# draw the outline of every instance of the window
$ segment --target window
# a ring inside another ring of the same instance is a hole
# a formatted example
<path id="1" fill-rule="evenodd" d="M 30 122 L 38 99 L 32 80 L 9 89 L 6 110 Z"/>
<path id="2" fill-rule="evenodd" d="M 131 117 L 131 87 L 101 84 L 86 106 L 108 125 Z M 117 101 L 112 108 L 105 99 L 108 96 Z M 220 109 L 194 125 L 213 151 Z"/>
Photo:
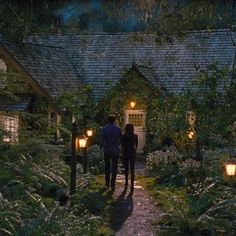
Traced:
<path id="1" fill-rule="evenodd" d="M 3 142 L 13 143 L 18 142 L 19 123 L 19 118 L 16 116 L 0 116 L 0 122 L 2 130 L 4 131 L 3 138 L 2 137 Z"/>
<path id="2" fill-rule="evenodd" d="M 144 123 L 143 114 L 129 114 L 128 117 L 129 123 L 131 123 L 135 126 L 140 126 L 140 127 L 144 126 Z"/>

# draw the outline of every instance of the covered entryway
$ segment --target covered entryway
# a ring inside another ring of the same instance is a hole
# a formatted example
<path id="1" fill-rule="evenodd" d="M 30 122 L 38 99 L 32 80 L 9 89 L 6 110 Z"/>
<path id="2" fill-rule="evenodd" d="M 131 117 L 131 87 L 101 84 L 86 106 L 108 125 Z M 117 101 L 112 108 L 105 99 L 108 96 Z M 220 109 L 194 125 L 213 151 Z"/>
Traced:
<path id="1" fill-rule="evenodd" d="M 145 111 L 143 110 L 125 110 L 125 117 L 124 122 L 125 120 L 125 125 L 128 123 L 132 123 L 134 126 L 134 131 L 138 136 L 138 148 L 137 152 L 139 153 L 143 152 L 143 148 L 145 144 L 146 139 L 145 124 L 145 118 L 146 120 Z"/>

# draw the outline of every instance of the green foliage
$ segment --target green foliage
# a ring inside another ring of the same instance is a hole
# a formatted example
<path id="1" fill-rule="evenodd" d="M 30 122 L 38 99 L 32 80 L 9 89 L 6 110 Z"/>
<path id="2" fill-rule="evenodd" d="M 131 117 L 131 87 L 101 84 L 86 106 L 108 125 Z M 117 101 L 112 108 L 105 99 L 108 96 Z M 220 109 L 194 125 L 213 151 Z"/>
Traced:
<path id="1" fill-rule="evenodd" d="M 128 70 L 130 71 L 125 71 L 122 78 L 119 83 L 115 86 L 111 88 L 111 89 L 104 100 L 104 106 L 102 111 L 103 115 L 102 118 L 106 117 L 109 113 L 113 113 L 117 116 L 119 124 L 123 126 L 124 109 L 129 103 L 132 100 L 136 101 L 137 105 L 137 109 L 143 109 L 143 106 L 147 104 L 150 99 L 155 100 L 155 96 L 158 92 L 158 89 L 153 88 L 146 80 L 142 78 L 139 72 L 135 69 Z M 139 89 L 142 88 L 142 90 Z"/>
<path id="2" fill-rule="evenodd" d="M 229 181 L 224 175 L 224 163 L 227 158 L 228 160 L 228 149 L 222 150 L 218 149 L 213 151 L 206 151 L 203 157 L 202 166 L 197 162 L 191 159 L 183 159 L 178 162 L 178 170 L 180 175 L 185 178 L 187 184 L 183 187 L 176 187 L 176 180 L 172 178 L 167 187 L 160 182 L 151 185 L 151 191 L 155 198 L 158 205 L 162 207 L 164 212 L 157 221 L 158 229 L 158 235 L 197 235 L 201 236 L 208 235 L 213 236 L 217 235 L 221 236 L 228 235 L 232 236 L 236 234 L 235 211 L 236 201 L 235 194 L 236 194 L 233 181 Z M 166 167 L 170 165 L 170 170 L 172 170 L 171 164 L 165 165 L 167 158 L 162 155 L 159 150 L 156 156 L 153 156 L 154 160 L 158 159 L 159 169 L 153 170 L 152 173 L 155 177 L 161 175 L 157 172 L 162 172 L 164 166 Z M 168 173 L 167 169 L 168 176 L 176 172 Z"/>
<path id="3" fill-rule="evenodd" d="M 57 101 L 57 105 L 61 108 L 61 110 L 65 112 L 64 117 L 64 121 L 61 130 L 65 129 L 70 130 L 71 126 L 72 115 L 78 121 L 78 125 L 79 131 L 80 132 L 82 133 L 86 127 L 89 128 L 93 128 L 95 133 L 97 128 L 98 129 L 97 125 L 95 121 L 95 118 L 97 114 L 97 108 L 92 95 L 92 87 L 89 85 L 81 84 L 78 88 L 72 91 L 66 92 L 63 95 L 59 97 Z"/>
<path id="4" fill-rule="evenodd" d="M 201 176 L 203 172 L 203 170 L 199 161 L 193 160 L 192 158 L 188 158 L 190 159 L 187 159 L 181 163 L 179 164 L 179 168 L 180 172 L 185 179 L 185 183 L 187 186 L 191 186 L 194 183 L 200 180 Z"/>
<path id="5" fill-rule="evenodd" d="M 145 1 L 141 0 L 113 1 L 103 1 L 95 7 L 93 3 L 82 1 L 69 2 L 65 0 L 52 1 L 46 0 L 42 1 L 32 0 L 25 0 L 24 2 L 14 1 L 6 1 L 2 0 L 0 3 L 0 31 L 9 37 L 16 38 L 21 38 L 25 35 L 29 35 L 41 33 L 46 34 L 51 34 L 59 32 L 74 34 L 79 32 L 91 30 L 91 23 L 96 22 L 102 28 L 109 31 L 124 30 L 130 30 L 129 21 L 131 15 L 132 22 L 137 23 L 133 26 L 139 27 L 139 24 L 143 25 L 140 30 L 147 29 L 145 30 L 153 31 L 158 33 L 158 42 L 162 42 L 171 41 L 172 36 L 182 36 L 184 31 L 204 29 L 210 30 L 214 28 L 227 28 L 233 24 L 235 19 L 235 5 L 233 0 L 224 1 L 216 0 L 214 2 L 208 1 L 193 1 L 189 0 L 181 1 L 169 1 L 165 0 L 159 1 L 153 0 Z M 70 17 L 65 24 L 59 28 L 52 27 L 52 14 L 59 15 L 64 13 Z M 80 13 L 72 14 L 78 7 Z"/>
<path id="6" fill-rule="evenodd" d="M 228 28 L 234 24 L 235 4 L 231 1 L 226 1 L 224 2 L 215 0 L 214 2 L 201 0 L 199 1 L 184 1 L 178 4 L 176 1 L 168 2 L 170 1 L 160 1 L 160 7 L 161 11 L 159 15 L 158 20 L 154 21 L 152 27 L 157 33 L 157 42 L 159 43 L 172 42 L 174 37 L 184 37 L 186 31 L 197 30 L 210 30 L 217 28 Z M 175 23 L 178 22 L 178 24 Z"/>
<path id="7" fill-rule="evenodd" d="M 218 176 L 219 176 L 219 173 L 222 176 L 225 170 L 224 171 L 225 167 L 224 164 L 229 157 L 229 149 L 221 149 L 217 148 L 219 149 L 210 150 L 206 150 L 204 156 L 203 160 L 203 164 L 206 169 L 207 174 L 209 177 Z"/>
<path id="8" fill-rule="evenodd" d="M 151 103 L 147 108 L 147 123 L 146 121 L 148 144 L 147 151 L 155 150 L 161 148 L 166 139 L 170 139 L 176 146 L 178 150 L 182 151 L 187 151 L 189 148 L 189 143 L 187 139 L 186 131 L 187 127 L 185 120 L 185 115 L 188 105 L 189 95 L 177 96 L 172 96 L 170 95 L 163 98 L 159 96 L 154 100 Z"/>
<path id="9" fill-rule="evenodd" d="M 195 146 L 197 141 L 202 145 L 214 147 L 218 146 L 221 147 L 227 145 L 235 145 L 235 140 L 232 139 L 232 129 L 235 118 L 236 101 L 235 76 L 233 76 L 231 82 L 229 77 L 235 74 L 227 67 L 220 68 L 216 65 L 210 65 L 208 69 L 200 72 L 198 77 L 194 81 L 194 83 L 189 85 L 189 91 L 185 94 L 181 96 L 169 96 L 164 99 L 159 96 L 158 98 L 152 100 L 151 105 L 149 100 L 147 108 L 147 148 L 147 152 L 161 148 L 164 141 L 167 138 L 172 140 L 180 152 L 187 156 L 192 156 L 194 152 Z M 187 135 L 188 125 L 186 121 L 186 110 L 193 110 L 196 114 L 196 122 L 195 127 L 197 132 L 196 135 L 196 139 L 192 141 L 188 139 Z"/>
<path id="10" fill-rule="evenodd" d="M 104 172 L 104 158 L 101 150 L 99 146 L 98 145 L 94 145 L 89 148 L 87 153 L 88 161 L 88 166 L 91 173 L 96 175 Z"/>
<path id="11" fill-rule="evenodd" d="M 164 204 L 163 205 L 166 211 L 157 222 L 160 224 L 158 233 L 161 235 L 197 235 L 201 236 L 206 235 L 234 235 L 236 229 L 234 220 L 235 218 L 235 206 L 236 200 L 234 196 L 235 192 L 234 188 L 225 187 L 222 182 L 220 184 L 211 180 L 209 181 L 208 178 L 202 186 L 195 186 L 196 191 L 194 197 L 186 193 L 183 195 L 176 195 L 176 192 L 170 189 L 162 189 L 156 192 L 158 198 L 163 199 Z"/>
<path id="12" fill-rule="evenodd" d="M 182 160 L 182 158 L 175 148 L 173 147 L 164 151 L 156 151 L 147 155 L 146 164 L 147 169 L 150 174 L 154 177 L 155 177 L 158 183 L 167 183 L 169 182 L 178 184 L 179 181 L 181 184 L 181 178 L 179 175 L 179 164 Z"/>
<path id="13" fill-rule="evenodd" d="M 201 71 L 197 79 L 195 80 L 194 85 L 197 89 L 191 96 L 191 103 L 192 109 L 196 112 L 197 116 L 197 124 L 196 124 L 198 135 L 199 140 L 203 143 L 207 145 L 222 146 L 229 145 L 229 143 L 232 139 L 232 133 L 230 128 L 235 120 L 236 97 L 235 88 L 235 76 L 231 77 L 232 81 L 229 81 L 229 77 L 234 73 L 226 67 L 220 68 L 216 65 L 210 65 L 206 71 Z"/>
<path id="14" fill-rule="evenodd" d="M 163 95 L 159 88 L 154 88 L 149 82 L 145 80 L 135 68 L 131 68 L 133 69 L 124 72 L 123 77 L 119 83 L 111 89 L 104 100 L 104 106 L 101 112 L 99 123 L 104 124 L 105 117 L 110 113 L 115 114 L 118 119 L 119 126 L 123 126 L 124 122 L 124 109 L 130 109 L 128 106 L 129 102 L 133 100 L 136 101 L 136 109 L 145 109 L 147 118 L 146 125 L 148 139 L 147 142 L 150 147 L 154 141 L 153 135 L 157 133 L 153 126 L 158 122 L 162 122 L 161 116 L 157 116 L 156 110 L 159 105 L 158 102 L 158 97 Z M 162 97 L 160 100 L 162 101 Z M 142 88 L 142 90 L 139 89 Z"/>
<path id="15" fill-rule="evenodd" d="M 77 193 L 70 200 L 70 206 L 68 203 L 68 186 L 70 173 L 69 168 L 64 162 L 61 157 L 61 149 L 55 146 L 46 144 L 39 141 L 22 144 L 7 146 L 1 146 L 0 168 L 2 172 L 0 176 L 0 235 L 41 235 L 45 234 L 50 235 L 98 235 L 103 226 L 101 215 L 105 214 L 110 197 L 105 194 L 100 185 L 91 184 L 95 181 L 89 177 L 84 177 L 78 178 Z M 110 231 L 107 228 L 106 232 Z"/>
<path id="16" fill-rule="evenodd" d="M 62 0 L 56 2 L 52 1 L 40 1 L 32 0 L 34 1 L 27 0 L 23 2 L 15 1 L 6 1 L 0 0 L 0 26 L 1 32 L 9 38 L 14 39 L 21 39 L 27 35 L 31 35 L 39 33 L 52 33 L 56 30 L 52 26 L 52 20 L 51 15 L 54 8 L 60 6 L 60 4 L 67 2 Z"/>

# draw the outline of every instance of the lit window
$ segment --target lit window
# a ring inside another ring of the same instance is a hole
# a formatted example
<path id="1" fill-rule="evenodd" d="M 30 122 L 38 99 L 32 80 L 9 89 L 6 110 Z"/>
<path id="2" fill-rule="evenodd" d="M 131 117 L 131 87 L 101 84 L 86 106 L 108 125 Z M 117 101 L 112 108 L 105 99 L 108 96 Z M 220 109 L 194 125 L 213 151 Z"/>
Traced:
<path id="1" fill-rule="evenodd" d="M 129 114 L 129 123 L 131 123 L 135 126 L 140 126 L 140 127 L 144 126 L 144 119 L 143 114 Z"/>
<path id="2" fill-rule="evenodd" d="M 17 116 L 0 116 L 0 123 L 2 128 L 4 132 L 3 138 L 3 142 L 14 143 L 14 142 L 18 142 L 18 138 L 19 124 L 19 120 Z"/>

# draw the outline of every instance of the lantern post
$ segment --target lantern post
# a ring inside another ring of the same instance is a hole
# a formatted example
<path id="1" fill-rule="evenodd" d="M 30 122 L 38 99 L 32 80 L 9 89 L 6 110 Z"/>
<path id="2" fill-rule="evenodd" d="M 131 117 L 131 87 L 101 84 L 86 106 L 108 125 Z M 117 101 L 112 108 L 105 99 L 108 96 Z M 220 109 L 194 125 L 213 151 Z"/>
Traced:
<path id="1" fill-rule="evenodd" d="M 77 163 L 76 146 L 76 141 L 78 126 L 76 121 L 75 120 L 72 124 L 72 133 L 71 150 L 71 156 L 70 165 L 71 169 L 70 184 L 70 195 L 71 195 L 75 194 L 76 190 L 76 167 Z"/>

